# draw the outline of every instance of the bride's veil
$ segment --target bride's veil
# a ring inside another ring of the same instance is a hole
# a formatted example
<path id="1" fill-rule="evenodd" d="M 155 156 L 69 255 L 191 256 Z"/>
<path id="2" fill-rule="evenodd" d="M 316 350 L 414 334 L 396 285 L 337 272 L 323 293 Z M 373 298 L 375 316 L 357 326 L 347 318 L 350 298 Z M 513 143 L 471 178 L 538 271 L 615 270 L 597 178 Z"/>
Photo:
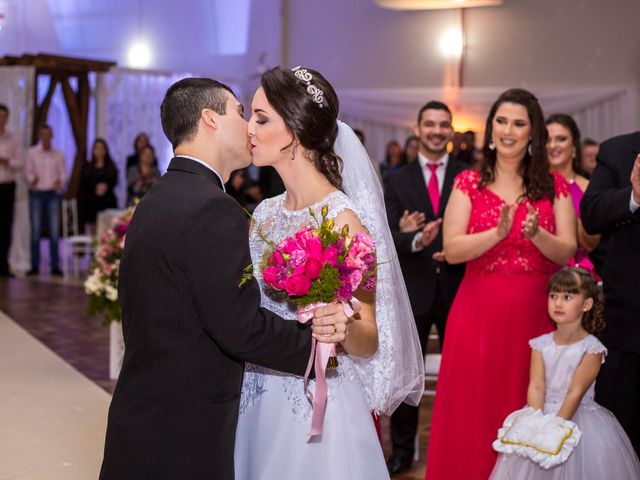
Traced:
<path id="1" fill-rule="evenodd" d="M 382 188 L 376 172 L 366 151 L 351 128 L 345 123 L 338 121 L 339 131 L 334 147 L 336 153 L 343 161 L 342 179 L 344 191 L 354 204 L 361 221 L 375 239 L 379 265 L 376 294 L 376 319 L 379 335 L 379 348 L 374 356 L 365 360 L 352 357 L 359 378 L 364 386 L 370 407 L 379 413 L 390 414 L 403 402 L 418 406 L 424 387 L 424 361 L 412 311 L 386 214 Z"/>

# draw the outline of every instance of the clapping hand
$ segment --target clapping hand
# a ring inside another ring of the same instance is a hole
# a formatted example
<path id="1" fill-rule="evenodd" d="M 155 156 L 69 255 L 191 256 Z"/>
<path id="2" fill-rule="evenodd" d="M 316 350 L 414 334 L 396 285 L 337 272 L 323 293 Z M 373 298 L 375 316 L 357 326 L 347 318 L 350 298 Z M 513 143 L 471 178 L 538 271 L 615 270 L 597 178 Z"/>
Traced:
<path id="1" fill-rule="evenodd" d="M 409 213 L 409 210 L 405 210 L 399 222 L 399 227 L 401 232 L 404 233 L 416 232 L 424 227 L 425 218 L 425 214 L 419 211 L 416 211 Z"/>
<path id="2" fill-rule="evenodd" d="M 502 240 L 508 236 L 511 229 L 517 205 L 509 205 L 505 204 L 501 207 L 499 221 L 496 230 L 498 237 Z"/>
<path id="3" fill-rule="evenodd" d="M 435 239 L 438 235 L 440 226 L 442 223 L 442 217 L 426 224 L 422 230 L 422 236 L 420 240 L 423 248 L 425 248 L 431 244 Z"/>
<path id="4" fill-rule="evenodd" d="M 640 203 L 640 154 L 638 154 L 635 160 L 631 173 L 630 179 L 632 187 L 634 201 L 637 203 Z"/>
<path id="5" fill-rule="evenodd" d="M 338 303 L 320 307 L 314 310 L 314 316 L 311 328 L 315 339 L 320 342 L 327 343 L 339 343 L 344 342 L 347 332 L 347 325 L 350 319 L 346 316 L 342 304 Z"/>
<path id="6" fill-rule="evenodd" d="M 531 240 L 536 236 L 539 231 L 539 214 L 533 207 L 533 206 L 527 203 L 527 209 L 528 213 L 525 219 L 522 223 L 522 230 L 523 234 L 527 239 Z"/>

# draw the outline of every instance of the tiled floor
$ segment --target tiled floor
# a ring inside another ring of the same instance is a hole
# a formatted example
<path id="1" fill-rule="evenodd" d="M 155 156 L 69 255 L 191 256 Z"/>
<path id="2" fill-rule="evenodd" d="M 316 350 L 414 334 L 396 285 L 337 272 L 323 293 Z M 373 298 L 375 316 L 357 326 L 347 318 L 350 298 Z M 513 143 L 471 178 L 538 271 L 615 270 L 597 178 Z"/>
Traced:
<path id="1" fill-rule="evenodd" d="M 8 279 L 0 278 L 0 309 L 39 340 L 74 367 L 111 394 L 116 383 L 108 379 L 109 329 L 102 326 L 100 318 L 88 318 L 85 313 L 87 298 L 81 286 L 81 282 L 43 276 L 32 278 L 18 278 Z M 420 410 L 420 459 L 412 470 L 394 478 L 398 480 L 422 480 L 424 476 L 425 455 L 433 403 L 433 398 L 424 398 Z M 389 455 L 390 445 L 388 430 L 388 419 L 383 418 L 383 442 L 385 453 Z"/>

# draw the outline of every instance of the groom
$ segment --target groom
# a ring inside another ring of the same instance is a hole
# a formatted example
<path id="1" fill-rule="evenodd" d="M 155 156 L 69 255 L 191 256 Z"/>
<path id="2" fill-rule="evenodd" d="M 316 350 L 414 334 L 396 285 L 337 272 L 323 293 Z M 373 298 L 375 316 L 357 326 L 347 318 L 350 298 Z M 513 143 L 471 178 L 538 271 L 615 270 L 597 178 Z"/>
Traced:
<path id="1" fill-rule="evenodd" d="M 244 361 L 303 376 L 310 353 L 311 329 L 259 308 L 260 294 L 255 281 L 238 287 L 244 269 L 250 262 L 247 219 L 239 205 L 223 191 L 231 171 L 247 166 L 251 159 L 244 110 L 228 87 L 208 78 L 186 78 L 169 87 L 161 107 L 161 119 L 164 132 L 172 144 L 176 155 L 162 179 L 148 192 L 137 207 L 126 236 L 126 244 L 120 268 L 119 290 L 126 349 L 122 369 L 110 407 L 101 480 L 211 480 L 232 480 L 234 476 L 234 445 Z M 316 310 L 314 333 L 333 333 L 324 339 L 337 343 L 345 339 L 347 319 L 338 304 Z"/>

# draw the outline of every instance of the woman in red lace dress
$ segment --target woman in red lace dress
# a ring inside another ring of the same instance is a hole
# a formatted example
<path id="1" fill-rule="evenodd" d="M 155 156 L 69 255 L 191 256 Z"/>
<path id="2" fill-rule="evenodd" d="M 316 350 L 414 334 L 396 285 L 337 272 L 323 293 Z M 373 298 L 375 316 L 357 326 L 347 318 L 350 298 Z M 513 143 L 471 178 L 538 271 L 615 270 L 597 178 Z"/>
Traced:
<path id="1" fill-rule="evenodd" d="M 467 263 L 466 273 L 450 311 L 433 415 L 426 474 L 427 480 L 487 480 L 496 458 L 491 445 L 506 415 L 526 403 L 530 355 L 528 340 L 551 330 L 552 326 L 547 317 L 546 283 L 550 275 L 567 262 L 576 251 L 576 220 L 566 181 L 558 174 L 549 172 L 545 146 L 547 133 L 541 109 L 535 97 L 525 90 L 511 89 L 502 94 L 494 104 L 487 119 L 485 135 L 485 158 L 478 171 L 465 171 L 456 178 L 444 218 L 444 250 L 448 263 Z"/>

